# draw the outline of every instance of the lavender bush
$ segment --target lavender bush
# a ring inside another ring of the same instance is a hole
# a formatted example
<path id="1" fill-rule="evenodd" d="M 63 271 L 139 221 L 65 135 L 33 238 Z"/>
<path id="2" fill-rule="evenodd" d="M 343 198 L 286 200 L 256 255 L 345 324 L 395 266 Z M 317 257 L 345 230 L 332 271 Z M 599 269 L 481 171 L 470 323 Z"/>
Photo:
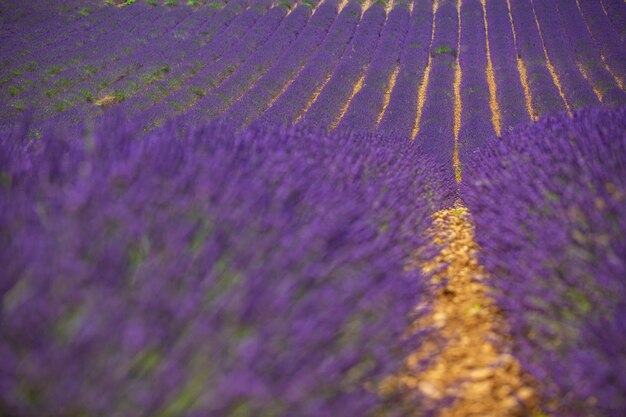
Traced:
<path id="1" fill-rule="evenodd" d="M 462 196 L 475 217 L 477 241 L 482 248 L 482 262 L 491 274 L 496 297 L 510 322 L 514 341 L 523 364 L 542 386 L 542 395 L 558 404 L 560 409 L 550 411 L 552 416 L 623 416 L 626 411 L 626 240 L 626 106 L 613 110 L 588 110 L 575 112 L 572 119 L 562 116 L 545 118 L 535 124 L 520 127 L 477 155 L 465 169 Z"/>
<path id="2" fill-rule="evenodd" d="M 132 125 L 110 116 L 95 131 L 70 137 L 52 134 L 31 143 L 24 138 L 25 129 L 0 139 L 0 262 L 4 268 L 0 284 L 0 416 L 294 416 L 395 415 L 396 399 L 378 397 L 375 383 L 399 368 L 407 352 L 419 345 L 419 336 L 404 337 L 415 307 L 422 300 L 423 283 L 419 271 L 407 269 L 408 257 L 422 244 L 430 213 L 451 204 L 453 185 L 439 180 L 441 168 L 419 154 L 407 141 L 365 134 L 327 133 L 256 126 L 237 135 L 228 124 L 185 128 L 171 124 L 139 140 Z"/>

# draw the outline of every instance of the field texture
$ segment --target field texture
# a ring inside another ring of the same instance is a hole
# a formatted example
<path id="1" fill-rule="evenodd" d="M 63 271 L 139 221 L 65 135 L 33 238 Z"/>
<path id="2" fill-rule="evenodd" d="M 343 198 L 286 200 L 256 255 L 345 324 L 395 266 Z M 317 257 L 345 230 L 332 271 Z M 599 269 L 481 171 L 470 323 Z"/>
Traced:
<path id="1" fill-rule="evenodd" d="M 421 417 L 623 417 L 626 413 L 626 5 L 623 0 L 37 0 L 0 0 L 0 417 Z"/>

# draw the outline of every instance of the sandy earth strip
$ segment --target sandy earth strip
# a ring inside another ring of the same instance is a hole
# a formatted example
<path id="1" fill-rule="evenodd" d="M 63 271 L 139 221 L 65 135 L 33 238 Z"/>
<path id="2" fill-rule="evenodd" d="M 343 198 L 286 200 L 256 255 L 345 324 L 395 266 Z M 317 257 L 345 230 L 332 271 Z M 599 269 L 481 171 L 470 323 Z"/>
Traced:
<path id="1" fill-rule="evenodd" d="M 510 352 L 510 340 L 507 334 L 504 319 L 488 295 L 489 289 L 486 282 L 489 278 L 477 259 L 477 246 L 473 239 L 474 230 L 468 210 L 458 203 L 452 208 L 436 212 L 430 232 L 439 251 L 434 258 L 421 263 L 421 267 L 431 278 L 433 308 L 416 326 L 434 325 L 437 330 L 429 337 L 420 350 L 409 357 L 409 369 L 424 358 L 434 357 L 425 371 L 400 376 L 398 382 L 410 388 L 419 390 L 427 399 L 429 408 L 439 409 L 438 417 L 474 417 L 541 416 L 531 379 L 522 372 L 519 364 Z"/>

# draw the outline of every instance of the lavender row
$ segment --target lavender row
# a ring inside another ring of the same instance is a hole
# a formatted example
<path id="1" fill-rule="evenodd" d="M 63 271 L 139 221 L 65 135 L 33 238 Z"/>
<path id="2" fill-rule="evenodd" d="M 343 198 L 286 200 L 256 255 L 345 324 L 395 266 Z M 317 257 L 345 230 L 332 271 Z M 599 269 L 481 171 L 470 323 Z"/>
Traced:
<path id="1" fill-rule="evenodd" d="M 157 70 L 154 61 L 175 62 L 183 58 L 185 53 L 189 54 L 199 47 L 189 39 L 178 39 L 183 36 L 185 31 L 174 24 L 181 14 L 173 15 L 162 27 L 157 22 L 153 25 L 163 28 L 160 42 L 150 42 L 146 45 L 139 46 L 130 53 L 125 53 L 129 45 L 122 42 L 116 42 L 116 51 L 108 54 L 109 63 L 101 64 L 107 60 L 102 56 L 98 56 L 94 59 L 85 59 L 80 61 L 79 65 L 75 65 L 59 73 L 57 80 L 63 83 L 54 83 L 34 91 L 26 97 L 22 95 L 18 97 L 33 102 L 40 100 L 53 99 L 55 105 L 62 102 L 65 107 L 69 107 L 83 101 L 87 98 L 96 98 L 98 94 L 106 97 L 108 87 L 98 89 L 94 87 L 92 77 L 97 74 L 99 83 L 114 84 L 118 94 L 130 94 L 118 86 L 117 80 L 123 79 L 134 85 L 135 89 L 141 85 L 143 79 L 150 79 Z M 197 21 L 191 28 L 194 33 L 205 24 L 201 21 Z M 98 45 L 89 45 L 91 49 L 101 50 L 106 44 L 99 43 Z M 200 16 L 206 18 L 203 12 L 196 12 L 191 16 Z M 163 56 L 164 51 L 169 52 L 169 56 Z M 189 16 L 184 20 L 190 20 Z M 146 24 L 151 23 L 147 19 Z M 161 63 L 160 68 L 165 65 Z"/>
<path id="2" fill-rule="evenodd" d="M 5 33 L 10 37 L 4 41 L 3 46 L 11 51 L 11 55 L 6 55 L 2 70 L 10 66 L 15 70 L 27 63 L 34 56 L 44 53 L 50 53 L 49 48 L 53 48 L 65 39 L 66 34 L 76 35 L 84 32 L 84 28 L 101 22 L 103 16 L 115 16 L 117 19 L 122 12 L 116 9 L 92 2 L 75 4 L 71 5 L 66 2 L 59 6 L 58 2 L 54 5 L 43 2 L 37 2 L 37 7 L 23 7 L 34 3 L 19 2 L 19 6 L 11 3 L 11 5 L 26 15 L 14 23 L 13 27 L 7 29 Z M 126 15 L 138 12 L 141 7 L 135 7 Z M 84 10 L 92 11 L 89 15 L 85 16 Z M 42 24 L 45 20 L 46 24 Z"/>
<path id="3" fill-rule="evenodd" d="M 563 28 L 556 3 L 552 2 L 533 1 L 533 7 L 537 17 L 543 36 L 544 45 L 557 74 L 565 96 L 571 109 L 576 109 L 582 107 L 587 107 L 596 106 L 600 104 L 590 85 L 584 78 L 576 63 L 572 53 L 573 48 L 567 37 Z"/>
<path id="4" fill-rule="evenodd" d="M 454 171 L 454 105 L 455 99 L 453 86 L 456 66 L 458 26 L 458 18 L 455 0 L 440 1 L 434 20 L 435 30 L 433 42 L 430 52 L 431 56 L 431 66 L 430 81 L 426 91 L 426 96 L 418 131 L 415 140 L 418 146 L 440 163 L 448 167 L 448 175 L 452 176 Z"/>
<path id="5" fill-rule="evenodd" d="M 209 92 L 218 87 L 236 71 L 239 66 L 246 62 L 255 51 L 267 42 L 288 12 L 284 7 L 277 6 L 272 8 L 259 18 L 246 34 L 219 59 L 186 81 L 185 86 L 172 94 L 168 95 L 165 99 L 147 110 L 140 116 L 146 121 L 146 127 L 157 126 L 173 116 L 186 111 Z M 251 13 L 260 13 L 259 9 L 253 8 Z"/>
<path id="6" fill-rule="evenodd" d="M 293 81 L 312 55 L 318 48 L 328 34 L 330 28 L 337 15 L 337 5 L 332 2 L 325 1 L 317 8 L 309 23 L 297 40 L 283 55 L 276 63 L 249 91 L 228 110 L 226 117 L 231 125 L 239 127 L 246 126 L 261 115 L 280 95 Z"/>
<path id="7" fill-rule="evenodd" d="M 361 20 L 350 42 L 338 63 L 334 69 L 330 78 L 315 100 L 302 117 L 301 123 L 305 125 L 316 126 L 330 129 L 334 128 L 339 121 L 342 109 L 346 107 L 353 93 L 355 86 L 360 78 L 365 72 L 377 47 L 382 29 L 385 23 L 386 16 L 381 7 L 372 7 L 365 11 Z"/>
<path id="8" fill-rule="evenodd" d="M 253 54 L 223 83 L 217 88 L 198 101 L 187 115 L 187 121 L 201 121 L 218 117 L 235 101 L 242 97 L 273 65 L 296 40 L 300 35 L 310 18 L 312 11 L 311 7 L 300 5 L 293 10 L 283 21 L 271 37 Z"/>
<path id="9" fill-rule="evenodd" d="M 548 69 L 545 55 L 543 50 L 540 36 L 534 16 L 531 0 L 510 0 L 514 29 L 517 36 L 517 54 L 523 61 L 526 68 L 527 80 L 532 100 L 533 117 L 566 110 L 565 102 L 563 101 Z"/>
<path id="10" fill-rule="evenodd" d="M 120 14 L 119 18 L 112 20 L 105 20 L 107 33 L 103 30 L 97 30 L 98 36 L 88 42 L 81 42 L 79 49 L 66 40 L 61 42 L 59 46 L 51 49 L 55 55 L 55 60 L 72 56 L 72 61 L 76 61 L 84 66 L 88 65 L 92 67 L 99 68 L 119 59 L 128 59 L 139 51 L 146 49 L 146 44 L 152 46 L 156 43 L 154 39 L 158 37 L 166 39 L 174 29 L 185 28 L 187 22 L 202 23 L 196 17 L 216 12 L 214 8 L 205 8 L 193 13 L 191 8 L 173 7 L 162 8 L 154 7 L 149 7 L 145 9 L 141 8 L 125 11 Z M 115 55 L 107 54 L 103 56 L 101 48 L 116 45 Z M 117 26 L 117 30 L 111 30 L 111 23 Z M 58 76 L 66 76 L 63 71 Z"/>
<path id="11" fill-rule="evenodd" d="M 398 415 L 401 405 L 415 411 L 420 403 L 401 403 L 395 396 L 381 397 L 373 387 L 403 366 L 407 354 L 420 345 L 422 332 L 406 337 L 406 328 L 415 318 L 415 305 L 426 301 L 424 279 L 419 270 L 406 270 L 406 261 L 418 245 L 428 244 L 423 237 L 433 211 L 451 204 L 453 186 L 440 180 L 439 167 L 417 153 L 410 143 L 368 135 L 331 135 L 309 131 L 256 128 L 234 136 L 230 126 L 196 127 L 189 136 L 179 137 L 176 129 L 158 131 L 139 141 L 133 127 L 111 118 L 88 138 L 55 136 L 27 144 L 22 137 L 1 138 L 0 237 L 2 266 L 0 324 L 0 413 L 17 417 L 82 415 L 187 417 L 257 415 L 308 417 Z"/>
<path id="12" fill-rule="evenodd" d="M 57 40 L 53 42 L 39 42 L 38 48 L 33 48 L 37 43 L 33 42 L 29 44 L 27 49 L 18 43 L 9 42 L 2 54 L 10 58 L 11 62 L 6 61 L 6 68 L 2 71 L 1 85 L 11 85 L 22 88 L 29 83 L 45 79 L 58 73 L 63 70 L 63 66 L 72 64 L 66 62 L 69 53 L 59 54 L 57 49 L 68 43 L 76 49 L 89 42 L 95 42 L 98 36 L 103 36 L 102 30 L 108 27 L 108 33 L 115 33 L 115 29 L 122 30 L 118 26 L 121 17 L 109 8 L 105 8 L 83 19 L 78 27 L 68 29 L 63 27 L 56 28 L 56 34 L 47 32 L 47 36 Z M 6 90 L 1 93 L 6 97 Z"/>
<path id="13" fill-rule="evenodd" d="M 385 93 L 391 93 L 391 80 L 397 70 L 400 55 L 409 25 L 410 14 L 407 8 L 401 5 L 395 7 L 390 11 L 382 31 L 378 45 L 363 80 L 363 86 L 354 97 L 337 127 L 343 129 L 361 129 L 367 131 L 375 131 L 381 114 L 384 110 Z"/>
<path id="14" fill-rule="evenodd" d="M 195 82 L 209 74 L 216 76 L 213 71 L 217 72 L 216 68 L 226 71 L 234 63 L 230 58 L 234 55 L 242 58 L 249 49 L 244 46 L 253 41 L 258 42 L 260 36 L 251 36 L 250 38 L 245 37 L 237 43 L 238 47 L 232 50 L 231 55 L 206 67 L 187 81 Z M 48 124 L 65 126 L 74 125 L 84 119 L 93 116 L 94 108 L 87 106 L 76 106 L 71 109 L 45 121 L 44 125 Z M 236 22 L 247 24 L 253 24 L 269 5 L 269 1 L 265 2 L 257 2 L 256 6 L 245 11 L 241 15 L 243 19 L 237 19 Z M 168 106 L 160 105 L 151 107 L 143 116 L 147 121 L 162 120 L 171 117 L 172 109 Z M 243 5 L 241 1 L 231 1 L 229 6 L 225 7 L 216 18 L 216 23 L 227 21 L 235 17 Z M 262 36 L 269 36 L 277 23 L 276 19 L 280 20 L 280 16 L 269 16 L 269 24 L 261 25 Z M 155 71 L 147 81 L 148 85 L 153 78 L 163 78 L 172 70 L 168 64 Z M 207 49 L 203 50 L 204 53 L 223 53 L 224 48 L 211 48 L 211 45 L 217 45 L 221 44 L 226 47 L 228 43 L 223 44 L 219 39 L 207 46 Z M 115 94 L 111 96 L 111 103 L 106 103 L 102 106 L 104 111 L 109 107 L 124 99 L 124 96 L 119 97 Z M 89 92 L 91 88 L 101 89 L 101 85 L 82 87 Z M 140 95 L 148 96 L 151 91 L 142 91 Z M 251 34 L 258 30 L 257 26 L 252 26 Z M 215 25 L 213 30 L 219 30 L 223 25 Z M 181 95 L 187 90 L 180 90 L 176 95 Z M 192 92 L 192 99 L 197 98 L 196 94 Z M 73 101 L 79 101 L 80 97 L 74 97 Z"/>
<path id="15" fill-rule="evenodd" d="M 526 108 L 524 91 L 517 67 L 517 52 L 515 46 L 513 27 L 510 22 L 507 3 L 503 1 L 485 0 L 485 7 L 487 19 L 487 28 L 489 32 L 490 55 L 492 59 L 496 89 L 496 94 L 501 116 L 501 126 L 503 132 L 509 131 L 518 124 L 529 121 L 531 116 Z"/>
<path id="16" fill-rule="evenodd" d="M 52 81 L 47 88 L 37 89 L 31 89 L 30 94 L 18 96 L 18 100 L 26 105 L 32 102 L 37 102 L 43 94 L 52 97 L 65 89 L 98 72 L 102 72 L 108 66 L 114 71 L 110 74 L 105 74 L 105 78 L 114 79 L 127 74 L 137 69 L 140 65 L 132 62 L 132 50 L 137 47 L 146 48 L 140 45 L 147 39 L 142 38 L 136 39 L 123 30 L 114 31 L 109 38 L 80 41 L 84 45 L 80 48 L 70 47 L 69 52 L 75 57 L 79 57 L 76 62 L 81 66 L 73 63 L 74 59 L 67 61 L 67 54 L 57 48 L 52 51 L 64 60 L 58 61 L 56 57 L 49 61 L 44 57 L 37 59 L 39 63 L 45 65 L 45 69 L 40 70 L 45 74 L 53 76 L 53 81 L 58 79 L 59 83 Z M 136 20 L 131 27 L 148 29 L 152 25 L 158 25 L 153 22 L 157 16 L 164 15 L 169 18 L 165 22 L 166 32 L 172 29 L 170 25 L 187 15 L 183 13 L 163 13 L 153 8 L 158 13 L 154 15 L 146 13 Z M 103 48 L 108 49 L 111 44 L 116 45 L 116 49 L 113 54 L 109 53 L 103 54 Z M 68 104 L 73 101 L 66 97 L 59 97 L 55 102 Z M 47 76 L 39 74 L 34 74 L 35 77 L 41 77 L 41 81 L 45 84 Z M 77 88 L 86 88 L 78 84 Z M 111 61 L 115 64 L 110 66 Z"/>
<path id="17" fill-rule="evenodd" d="M 428 61 L 429 50 L 433 19 L 432 12 L 433 6 L 432 1 L 415 1 L 413 7 L 413 11 L 410 18 L 411 22 L 407 36 L 400 57 L 400 65 L 395 87 L 391 93 L 388 106 L 377 129 L 378 133 L 392 132 L 402 137 L 410 137 L 414 127 L 417 110 L 418 88 L 424 82 L 423 77 Z"/>
<path id="18" fill-rule="evenodd" d="M 303 114 L 331 77 L 333 71 L 351 40 L 361 16 L 361 7 L 358 1 L 349 0 L 331 27 L 328 34 L 316 52 L 310 59 L 294 81 L 287 89 L 259 119 L 265 122 L 274 122 L 290 124 L 295 122 Z"/>
<path id="19" fill-rule="evenodd" d="M 495 136 L 495 129 L 491 119 L 492 115 L 490 110 L 490 93 L 487 78 L 487 57 L 484 18 L 481 0 L 464 0 L 460 9 L 461 17 L 459 64 L 462 75 L 460 86 L 460 95 L 462 108 L 458 138 L 458 148 L 461 167 L 465 164 L 476 150 Z"/>
<path id="20" fill-rule="evenodd" d="M 104 96 L 122 91 L 127 95 L 131 95 L 146 84 L 146 79 L 165 65 L 172 67 L 179 62 L 192 61 L 191 66 L 200 67 L 205 64 L 200 61 L 200 48 L 208 41 L 222 37 L 223 26 L 218 23 L 222 21 L 229 21 L 248 7 L 246 0 L 230 1 L 227 6 L 218 14 L 219 18 L 212 21 L 215 12 L 215 8 L 204 8 L 209 14 L 197 11 L 162 35 L 160 40 L 138 51 L 134 56 L 124 58 L 129 62 L 136 62 L 141 64 L 141 70 L 117 82 L 113 83 L 99 93 Z M 166 78 L 173 79 L 169 71 Z"/>
<path id="21" fill-rule="evenodd" d="M 49 73 L 49 68 L 53 65 L 60 68 L 55 70 L 55 74 L 72 66 L 72 61 L 79 61 L 95 55 L 94 44 L 99 45 L 103 42 L 107 45 L 111 45 L 113 41 L 128 43 L 136 40 L 129 33 L 133 28 L 148 29 L 149 23 L 154 21 L 162 11 L 144 6 L 137 6 L 128 10 L 120 11 L 110 7 L 98 10 L 87 18 L 84 24 L 75 28 L 75 31 L 71 32 L 62 27 L 57 29 L 58 37 L 54 42 L 45 42 L 33 52 L 33 58 L 28 58 L 38 64 L 40 73 Z"/>
<path id="22" fill-rule="evenodd" d="M 58 28 L 63 27 L 70 30 L 83 22 L 85 17 L 80 12 L 84 7 L 93 9 L 103 5 L 95 1 L 82 2 L 78 1 L 68 1 L 55 7 L 47 2 L 4 2 L 0 7 L 0 22 L 3 28 L 0 38 L 2 45 L 0 49 L 9 48 L 14 52 L 22 51 L 28 54 L 25 50 L 34 43 L 39 43 L 44 36 L 49 41 L 49 34 L 58 34 Z M 15 60 L 18 54 L 11 56 L 3 54 L 3 60 L 0 66 L 0 70 L 4 70 L 9 65 L 17 64 Z M 48 25 L 41 24 L 47 19 L 51 20 Z"/>
<path id="23" fill-rule="evenodd" d="M 464 171 L 462 197 L 473 215 L 481 261 L 492 277 L 490 281 L 499 305 L 509 322 L 517 354 L 524 369 L 530 372 L 539 385 L 544 412 L 555 417 L 623 416 L 626 409 L 626 327 L 626 239 L 623 232 L 626 228 L 626 106 L 614 110 L 600 109 L 575 112 L 572 119 L 563 115 L 542 119 L 538 123 L 521 127 L 490 145 L 473 160 Z"/>
<path id="24" fill-rule="evenodd" d="M 183 87 L 184 82 L 221 57 L 236 44 L 255 23 L 262 14 L 262 4 L 258 4 L 257 7 L 247 10 L 235 16 L 235 8 L 228 14 L 223 13 L 219 14 L 211 26 L 219 28 L 217 32 L 221 35 L 212 38 L 210 42 L 199 49 L 194 55 L 194 62 L 184 61 L 172 68 L 167 78 L 156 81 L 146 88 L 141 93 L 130 97 L 117 107 L 127 115 L 133 116 L 157 103 L 173 92 Z M 170 78 L 180 79 L 182 83 L 169 83 Z M 229 10 L 234 2 L 229 2 L 223 11 Z M 194 64 L 197 60 L 199 65 Z"/>
<path id="25" fill-rule="evenodd" d="M 626 20 L 626 5 L 623 1 L 615 0 L 601 0 L 603 9 L 607 15 L 615 31 L 623 43 L 626 38 L 626 27 L 624 23 Z"/>
<path id="26" fill-rule="evenodd" d="M 611 70 L 620 81 L 623 87 L 626 80 L 626 44 L 613 29 L 609 19 L 604 13 L 599 2 L 587 0 L 579 0 L 580 11 L 595 41 L 597 47 L 603 55 L 603 59 Z"/>
<path id="27" fill-rule="evenodd" d="M 573 48 L 572 52 L 576 54 L 577 63 L 587 75 L 594 89 L 600 97 L 602 104 L 615 105 L 626 104 L 626 94 L 617 84 L 610 72 L 603 65 L 601 56 L 597 48 L 575 3 L 565 0 L 559 0 L 557 3 L 559 11 L 567 37 L 570 41 Z"/>

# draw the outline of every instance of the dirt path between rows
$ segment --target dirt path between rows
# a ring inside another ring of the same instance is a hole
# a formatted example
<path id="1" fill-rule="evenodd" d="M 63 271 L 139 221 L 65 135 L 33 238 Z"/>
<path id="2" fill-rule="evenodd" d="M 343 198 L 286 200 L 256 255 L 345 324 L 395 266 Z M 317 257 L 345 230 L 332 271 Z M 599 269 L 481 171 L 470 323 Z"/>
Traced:
<path id="1" fill-rule="evenodd" d="M 489 278 L 477 260 L 477 246 L 473 238 L 474 229 L 467 209 L 458 203 L 455 207 L 437 212 L 430 232 L 440 250 L 435 258 L 421 264 L 422 269 L 429 274 L 434 272 L 431 283 L 433 309 L 424 319 L 423 325 L 435 325 L 436 331 L 426 341 L 420 350 L 409 358 L 409 367 L 425 357 L 434 357 L 427 369 L 415 375 L 405 375 L 400 378 L 403 384 L 420 391 L 426 396 L 428 406 L 438 410 L 437 417 L 488 417 L 541 416 L 531 379 L 522 372 L 519 364 L 511 354 L 510 343 L 503 317 L 489 297 L 486 282 Z"/>

